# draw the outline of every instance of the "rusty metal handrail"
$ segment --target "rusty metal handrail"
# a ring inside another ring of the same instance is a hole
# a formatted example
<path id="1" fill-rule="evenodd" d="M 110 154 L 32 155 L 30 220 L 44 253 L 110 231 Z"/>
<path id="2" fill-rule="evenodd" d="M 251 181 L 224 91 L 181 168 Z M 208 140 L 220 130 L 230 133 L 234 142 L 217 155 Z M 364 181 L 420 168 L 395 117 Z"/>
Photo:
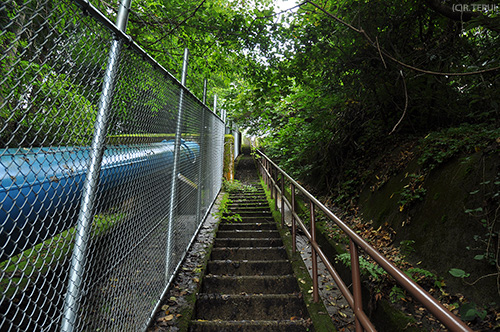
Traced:
<path id="1" fill-rule="evenodd" d="M 361 280 L 359 266 L 358 248 L 360 248 L 375 261 L 405 289 L 411 294 L 425 307 L 444 325 L 451 331 L 472 331 L 465 323 L 453 314 L 431 295 L 394 265 L 335 215 L 318 200 L 291 177 L 261 151 L 256 149 L 257 154 L 262 157 L 262 161 L 257 158 L 260 172 L 264 181 L 271 193 L 271 198 L 275 198 L 275 206 L 277 210 L 277 199 L 279 194 L 281 201 L 282 216 L 284 215 L 284 202 L 290 208 L 292 215 L 292 248 L 295 253 L 296 246 L 296 222 L 298 224 L 310 242 L 312 247 L 313 271 L 313 300 L 318 302 L 319 296 L 317 277 L 317 268 L 316 255 L 320 257 L 355 314 L 356 322 L 356 331 L 377 331 L 362 308 L 361 287 Z M 326 214 L 350 239 L 350 244 L 352 283 L 353 292 L 351 292 L 321 249 L 316 241 L 315 228 L 315 206 Z M 295 188 L 310 200 L 311 231 L 310 233 L 295 210 Z M 291 189 L 291 203 L 284 194 L 284 178 L 289 181 Z M 277 183 L 279 174 L 281 174 L 281 182 L 279 187 Z M 284 224 L 284 216 L 281 223 Z M 272 177 L 275 172 L 276 178 Z"/>

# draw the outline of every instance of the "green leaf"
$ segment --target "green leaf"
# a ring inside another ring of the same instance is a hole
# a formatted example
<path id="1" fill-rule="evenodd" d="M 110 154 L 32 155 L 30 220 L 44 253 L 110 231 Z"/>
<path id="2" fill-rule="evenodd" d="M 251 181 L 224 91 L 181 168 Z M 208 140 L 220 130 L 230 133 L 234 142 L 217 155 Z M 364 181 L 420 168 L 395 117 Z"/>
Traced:
<path id="1" fill-rule="evenodd" d="M 459 278 L 465 278 L 469 276 L 470 276 L 470 274 L 465 272 L 465 271 L 460 269 L 454 268 L 453 268 L 449 270 L 449 273 L 453 276 Z"/>
<path id="2" fill-rule="evenodd" d="M 470 213 L 483 212 L 483 208 L 481 207 L 474 209 L 467 209 L 463 212 L 467 213 Z"/>

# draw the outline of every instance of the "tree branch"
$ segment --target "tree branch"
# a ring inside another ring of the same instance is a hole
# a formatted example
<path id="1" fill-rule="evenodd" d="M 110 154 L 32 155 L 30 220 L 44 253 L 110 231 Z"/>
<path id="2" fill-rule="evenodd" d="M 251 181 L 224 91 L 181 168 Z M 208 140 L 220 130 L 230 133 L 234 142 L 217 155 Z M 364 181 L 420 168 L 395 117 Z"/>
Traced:
<path id="1" fill-rule="evenodd" d="M 159 38 L 155 41 L 151 43 L 150 43 L 146 46 L 151 46 L 156 44 L 164 39 L 168 36 L 174 31 L 196 14 L 196 13 L 202 6 L 206 1 L 207 0 L 203 0 L 196 8 L 191 14 L 169 31 L 163 36 Z"/>
<path id="2" fill-rule="evenodd" d="M 492 72 L 500 70 L 500 66 L 482 70 L 470 72 L 452 73 L 454 72 L 439 72 L 427 70 L 415 67 L 411 65 L 405 63 L 397 59 L 386 51 L 377 47 L 377 43 L 373 41 L 367 33 L 361 28 L 357 28 L 339 18 L 311 1 L 307 2 L 320 10 L 328 16 L 347 27 L 356 32 L 360 34 L 369 42 L 371 46 L 375 48 L 382 54 L 394 62 L 406 68 L 419 72 L 432 75 L 441 76 L 464 76 L 475 75 L 484 73 L 488 72 Z"/>
<path id="3" fill-rule="evenodd" d="M 498 19 L 489 17 L 480 12 L 478 12 L 463 10 L 461 9 L 466 9 L 464 4 L 460 4 L 461 7 L 458 7 L 455 9 L 444 4 L 439 0 L 425 0 L 426 4 L 433 10 L 438 13 L 452 20 L 462 22 L 467 22 L 473 19 L 478 19 L 479 23 L 486 28 L 496 32 L 500 32 L 500 24 Z"/>

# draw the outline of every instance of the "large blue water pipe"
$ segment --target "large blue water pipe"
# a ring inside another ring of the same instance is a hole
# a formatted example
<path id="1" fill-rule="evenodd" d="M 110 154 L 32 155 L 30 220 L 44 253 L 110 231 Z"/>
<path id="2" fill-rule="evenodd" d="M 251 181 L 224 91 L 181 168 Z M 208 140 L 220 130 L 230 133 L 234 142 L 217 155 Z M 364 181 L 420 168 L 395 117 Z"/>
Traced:
<path id="1" fill-rule="evenodd" d="M 0 151 L 0 259 L 1 262 L 73 226 L 78 215 L 78 205 L 88 165 L 90 149 L 86 147 L 49 147 L 51 148 L 7 149 Z M 108 147 L 104 153 L 98 191 L 100 197 L 105 197 L 106 193 L 138 177 L 151 176 L 158 172 L 172 171 L 174 157 L 174 140 L 162 141 L 164 142 L 145 145 L 120 145 Z M 180 170 L 193 170 L 189 173 L 195 174 L 197 169 L 194 164 L 198 162 L 199 148 L 198 143 L 181 140 Z M 191 174 L 182 174 L 188 179 Z M 170 180 L 162 185 L 170 185 Z"/>

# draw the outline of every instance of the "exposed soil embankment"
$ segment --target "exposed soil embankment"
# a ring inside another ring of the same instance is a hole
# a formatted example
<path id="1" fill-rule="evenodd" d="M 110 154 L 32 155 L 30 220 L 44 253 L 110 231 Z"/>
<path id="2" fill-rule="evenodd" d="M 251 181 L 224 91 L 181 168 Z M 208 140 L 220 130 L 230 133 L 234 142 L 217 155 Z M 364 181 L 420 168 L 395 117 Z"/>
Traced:
<path id="1" fill-rule="evenodd" d="M 469 300 L 484 306 L 489 306 L 493 303 L 500 304 L 497 266 L 498 262 L 499 199 L 500 185 L 500 157 L 497 150 L 490 148 L 473 153 L 457 155 L 429 170 L 417 162 L 418 157 L 408 158 L 400 151 L 392 153 L 401 159 L 405 166 L 387 177 L 388 172 L 382 167 L 375 173 L 372 181 L 361 193 L 359 203 L 365 222 L 373 220 L 375 227 L 390 226 L 395 232 L 394 244 L 405 246 L 413 263 L 444 277 L 451 292 L 464 294 Z M 449 273 L 452 269 L 464 271 L 463 277 L 454 277 Z M 410 155 L 417 155 L 417 151 L 409 151 Z"/>

